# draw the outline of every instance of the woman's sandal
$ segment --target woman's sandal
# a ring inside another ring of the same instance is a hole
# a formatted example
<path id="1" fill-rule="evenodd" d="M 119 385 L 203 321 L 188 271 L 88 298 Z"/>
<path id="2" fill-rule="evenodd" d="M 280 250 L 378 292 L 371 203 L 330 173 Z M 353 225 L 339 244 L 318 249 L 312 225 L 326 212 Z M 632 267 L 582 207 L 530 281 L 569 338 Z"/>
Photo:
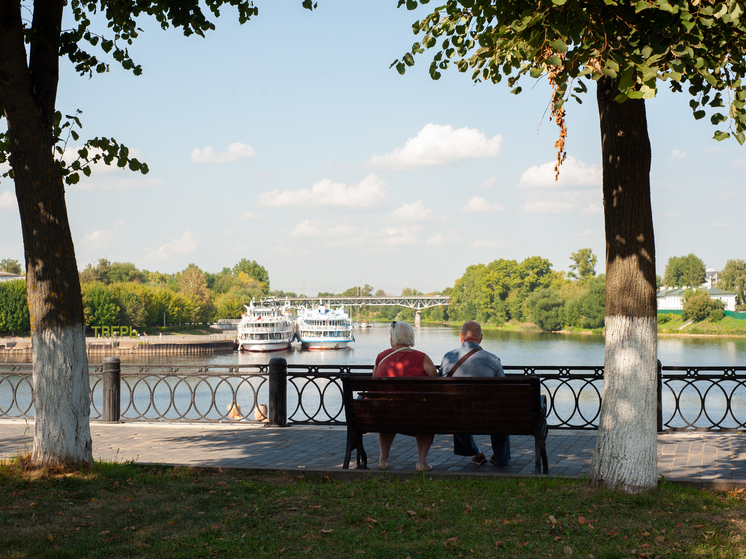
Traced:
<path id="1" fill-rule="evenodd" d="M 418 462 L 416 465 L 416 471 L 430 471 L 432 470 L 432 466 L 427 464 L 423 464 Z"/>
<path id="2" fill-rule="evenodd" d="M 381 460 L 380 462 L 379 460 L 378 469 L 381 470 L 385 470 L 389 469 L 389 465 L 388 461 L 385 461 Z"/>

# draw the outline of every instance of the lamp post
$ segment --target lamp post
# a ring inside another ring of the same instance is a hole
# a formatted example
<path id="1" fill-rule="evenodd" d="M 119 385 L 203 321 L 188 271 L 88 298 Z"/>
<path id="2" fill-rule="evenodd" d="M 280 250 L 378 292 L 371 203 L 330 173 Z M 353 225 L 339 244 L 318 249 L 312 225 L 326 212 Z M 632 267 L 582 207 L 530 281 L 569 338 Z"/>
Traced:
<path id="1" fill-rule="evenodd" d="M 200 310 L 200 307 L 195 308 L 197 309 L 193 309 L 193 319 L 192 323 L 194 327 L 195 321 L 195 313 Z"/>

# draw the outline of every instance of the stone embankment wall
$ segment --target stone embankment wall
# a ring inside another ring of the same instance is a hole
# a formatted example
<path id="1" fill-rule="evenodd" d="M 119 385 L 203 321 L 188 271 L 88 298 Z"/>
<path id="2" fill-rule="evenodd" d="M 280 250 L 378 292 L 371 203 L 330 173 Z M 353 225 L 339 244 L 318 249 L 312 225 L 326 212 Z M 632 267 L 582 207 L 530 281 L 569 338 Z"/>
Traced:
<path id="1" fill-rule="evenodd" d="M 233 351 L 236 347 L 236 341 L 232 337 L 223 335 L 207 335 L 205 336 L 186 336 L 142 337 L 138 339 L 124 338 L 119 339 L 99 338 L 86 338 L 87 353 L 92 354 L 106 353 L 108 355 L 133 354 L 148 355 L 195 355 L 229 351 Z M 0 354 L 23 355 L 30 355 L 32 350 L 30 338 L 15 338 L 11 341 L 0 339 Z"/>

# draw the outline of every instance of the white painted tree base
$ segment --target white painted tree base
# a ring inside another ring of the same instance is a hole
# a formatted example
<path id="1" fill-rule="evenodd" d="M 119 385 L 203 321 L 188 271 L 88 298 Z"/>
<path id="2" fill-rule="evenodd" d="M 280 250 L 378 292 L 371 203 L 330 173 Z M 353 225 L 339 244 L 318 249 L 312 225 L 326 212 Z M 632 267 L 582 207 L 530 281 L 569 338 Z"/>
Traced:
<path id="1" fill-rule="evenodd" d="M 41 332 L 34 331 L 32 339 L 34 364 L 33 369 L 35 420 L 33 462 L 41 466 L 67 465 L 84 462 L 92 463 L 92 445 L 89 423 L 90 408 L 88 367 L 83 326 L 73 327 L 44 328 Z"/>
<path id="2" fill-rule="evenodd" d="M 591 483 L 632 493 L 636 493 L 655 487 L 657 483 L 657 324 L 656 317 L 644 317 L 606 316 L 606 345 L 603 395 L 596 446 L 591 468 Z"/>

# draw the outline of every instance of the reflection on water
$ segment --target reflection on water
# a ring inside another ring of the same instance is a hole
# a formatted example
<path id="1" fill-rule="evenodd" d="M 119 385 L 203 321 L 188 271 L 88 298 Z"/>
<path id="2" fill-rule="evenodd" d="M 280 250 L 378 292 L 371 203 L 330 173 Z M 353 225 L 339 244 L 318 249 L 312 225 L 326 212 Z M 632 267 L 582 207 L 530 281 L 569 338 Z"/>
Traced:
<path id="1" fill-rule="evenodd" d="M 482 346 L 500 357 L 504 365 L 602 366 L 604 362 L 604 337 L 599 335 L 557 334 L 538 332 L 514 332 L 495 330 L 485 330 Z M 332 364 L 372 365 L 378 353 L 389 347 L 389 324 L 378 324 L 368 329 L 356 329 L 354 333 L 356 340 L 349 349 L 320 351 L 301 350 L 297 343 L 290 350 L 270 353 L 228 353 L 201 355 L 118 355 L 123 363 L 148 363 L 229 365 L 240 364 L 265 364 L 273 357 L 283 357 L 290 363 L 315 365 Z M 686 337 L 666 337 L 658 339 L 658 358 L 666 366 L 746 366 L 746 338 Z M 416 329 L 416 348 L 427 353 L 437 366 L 444 354 L 459 345 L 459 328 L 444 326 L 427 326 Z M 0 362 L 27 362 L 27 357 L 0 355 Z M 101 363 L 105 355 L 98 354 L 90 357 L 90 363 Z"/>

